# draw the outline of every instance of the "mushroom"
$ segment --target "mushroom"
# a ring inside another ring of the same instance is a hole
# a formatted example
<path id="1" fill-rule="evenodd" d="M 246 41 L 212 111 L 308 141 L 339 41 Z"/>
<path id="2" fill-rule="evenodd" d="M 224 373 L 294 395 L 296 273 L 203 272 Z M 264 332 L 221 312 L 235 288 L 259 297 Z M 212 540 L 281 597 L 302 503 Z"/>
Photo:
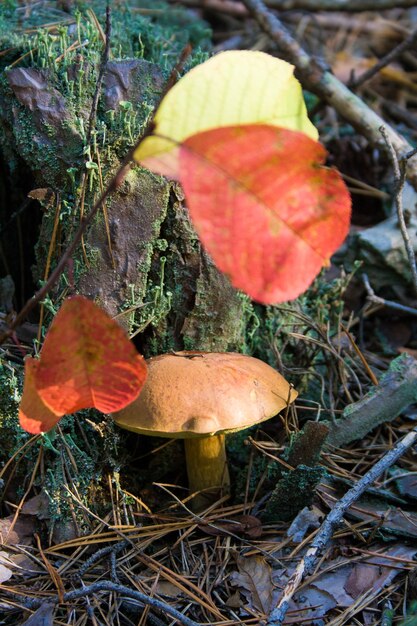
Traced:
<path id="1" fill-rule="evenodd" d="M 113 415 L 115 421 L 121 428 L 147 435 L 184 439 L 190 493 L 211 491 L 211 502 L 221 488 L 227 491 L 230 484 L 225 451 L 225 434 L 247 428 L 270 418 L 294 401 L 298 394 L 279 373 L 267 364 L 256 358 L 236 353 L 215 353 L 182 351 L 158 356 L 148 360 L 148 377 L 138 398 L 130 405 Z M 204 504 L 201 496 L 193 507 L 196 511 Z"/>

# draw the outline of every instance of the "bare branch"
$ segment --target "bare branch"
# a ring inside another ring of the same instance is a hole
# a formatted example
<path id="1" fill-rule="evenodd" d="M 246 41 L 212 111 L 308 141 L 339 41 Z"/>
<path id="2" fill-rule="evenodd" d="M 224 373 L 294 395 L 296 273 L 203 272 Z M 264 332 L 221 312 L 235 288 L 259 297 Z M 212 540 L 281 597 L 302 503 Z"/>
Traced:
<path id="1" fill-rule="evenodd" d="M 173 607 L 165 602 L 154 597 L 148 596 L 141 592 L 119 584 L 104 580 L 87 586 L 83 586 L 68 592 L 63 595 L 63 602 L 68 603 L 79 598 L 95 594 L 101 591 L 111 591 L 136 600 L 146 606 L 150 606 L 172 617 L 184 626 L 199 626 L 199 624 L 181 613 Z M 40 599 L 26 599 L 20 594 L 12 593 L 13 597 L 22 601 L 29 608 L 34 608 L 39 607 L 45 604 L 54 605 L 59 604 L 60 601 L 58 596 L 54 596 L 46 599 L 44 597 Z M 5 593 L 10 591 L 4 588 Z"/>
<path id="2" fill-rule="evenodd" d="M 352 441 L 361 439 L 378 426 L 385 423 L 393 421 L 401 412 L 417 401 L 417 361 L 411 356 L 407 354 L 401 354 L 391 362 L 389 368 L 381 378 L 377 387 L 373 387 L 358 401 L 348 405 L 344 409 L 341 417 L 329 424 L 330 431 L 325 445 L 340 447 Z"/>

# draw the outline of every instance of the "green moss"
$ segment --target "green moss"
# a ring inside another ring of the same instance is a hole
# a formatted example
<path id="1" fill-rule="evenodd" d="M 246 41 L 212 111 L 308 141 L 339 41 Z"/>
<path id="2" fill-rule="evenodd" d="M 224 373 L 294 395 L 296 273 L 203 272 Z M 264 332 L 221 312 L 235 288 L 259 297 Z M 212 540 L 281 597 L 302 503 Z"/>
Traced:
<path id="1" fill-rule="evenodd" d="M 318 484 L 325 474 L 325 470 L 322 466 L 310 467 L 299 465 L 294 471 L 288 472 L 283 472 L 282 478 L 278 482 L 273 492 L 267 501 L 263 519 L 273 522 L 280 521 L 290 521 L 305 507 L 311 505 Z"/>
<path id="2" fill-rule="evenodd" d="M 16 366 L 2 358 L 0 361 L 0 432 L 1 436 L 0 457 L 0 464 L 3 466 L 12 455 L 19 450 L 24 443 L 29 439 L 29 435 L 20 428 L 18 421 L 18 411 L 22 390 L 22 368 Z"/>

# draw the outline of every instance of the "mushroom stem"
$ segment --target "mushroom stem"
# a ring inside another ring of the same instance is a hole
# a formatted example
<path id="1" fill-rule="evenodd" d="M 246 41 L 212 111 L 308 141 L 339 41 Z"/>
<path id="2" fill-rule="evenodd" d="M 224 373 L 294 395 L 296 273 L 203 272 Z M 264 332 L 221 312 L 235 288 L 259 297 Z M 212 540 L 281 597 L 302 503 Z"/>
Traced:
<path id="1" fill-rule="evenodd" d="M 225 444 L 225 436 L 221 434 L 204 437 L 188 438 L 184 440 L 188 476 L 190 493 L 205 491 L 194 499 L 192 507 L 194 511 L 200 510 L 216 500 L 219 496 L 220 490 L 227 493 L 230 487 L 230 479 L 227 464 Z"/>

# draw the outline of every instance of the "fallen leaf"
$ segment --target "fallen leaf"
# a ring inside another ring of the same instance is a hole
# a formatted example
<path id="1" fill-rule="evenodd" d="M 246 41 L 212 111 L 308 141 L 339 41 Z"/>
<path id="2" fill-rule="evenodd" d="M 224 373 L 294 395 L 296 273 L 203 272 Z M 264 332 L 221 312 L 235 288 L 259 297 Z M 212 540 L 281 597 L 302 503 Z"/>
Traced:
<path id="1" fill-rule="evenodd" d="M 373 588 L 380 575 L 379 567 L 365 563 L 358 563 L 354 564 L 351 572 L 344 586 L 345 591 L 353 598 L 355 599 L 367 591 L 368 589 Z"/>
<path id="2" fill-rule="evenodd" d="M 406 562 L 412 560 L 416 553 L 416 547 L 398 543 L 390 547 L 374 545 L 371 551 L 379 553 L 375 556 L 364 555 L 361 563 L 348 563 L 337 569 L 333 567 L 331 572 L 320 575 L 315 579 L 311 586 L 331 594 L 335 601 L 335 605 L 342 607 L 350 607 L 358 597 L 367 591 L 372 589 L 372 594 L 375 598 L 381 589 L 388 586 L 403 571 L 401 567 L 401 558 Z M 340 559 L 335 559 L 333 565 Z M 369 572 L 366 577 L 366 568 Z"/>
<path id="3" fill-rule="evenodd" d="M 404 564 L 411 561 L 415 555 L 417 548 L 398 543 L 388 548 L 380 545 L 367 546 L 374 552 L 378 552 L 377 556 L 362 555 L 360 563 L 352 562 L 344 557 L 338 557 L 326 560 L 323 574 L 319 571 L 312 576 L 312 582 L 305 578 L 302 590 L 297 591 L 290 603 L 291 618 L 295 624 L 298 616 L 300 622 L 308 619 L 317 622 L 336 606 L 340 609 L 349 608 L 353 611 L 358 604 L 357 599 L 367 592 L 367 606 L 372 606 L 373 599 L 377 598 L 383 588 L 387 588 L 397 576 L 403 574 L 401 559 L 404 559 Z M 297 561 L 286 563 L 288 570 L 286 575 L 281 577 L 280 586 L 284 586 L 296 567 Z"/>
<path id="4" fill-rule="evenodd" d="M 261 536 L 263 531 L 262 528 L 262 524 L 260 520 L 254 516 L 250 515 L 242 515 L 228 522 L 216 521 L 215 526 L 214 526 L 207 522 L 202 522 L 197 526 L 207 534 L 213 536 L 219 536 L 226 535 L 231 532 L 235 534 L 248 536 L 252 538 L 256 538 Z"/>
<path id="5" fill-rule="evenodd" d="M 234 585 L 238 586 L 251 606 L 266 615 L 269 615 L 272 605 L 272 597 L 274 589 L 274 585 L 272 579 L 272 572 L 271 568 L 263 556 L 252 556 L 250 557 L 238 557 L 237 562 L 239 572 L 233 572 L 230 577 L 230 582 Z"/>
<path id="6" fill-rule="evenodd" d="M 55 607 L 52 603 L 45 602 L 37 609 L 35 613 L 31 615 L 28 619 L 21 624 L 21 626 L 53 626 L 54 623 L 53 618 Z"/>
<path id="7" fill-rule="evenodd" d="M 55 317 L 48 331 L 41 353 L 41 357 L 32 371 L 37 392 L 46 406 L 57 415 L 75 412 L 83 408 L 95 407 L 104 413 L 114 412 L 123 408 L 137 398 L 146 378 L 146 364 L 127 337 L 121 327 L 93 302 L 82 296 L 75 296 L 65 301 Z M 37 413 L 34 420 L 37 424 L 28 423 L 33 418 L 29 411 L 25 415 L 28 420 L 23 423 L 33 429 L 28 432 L 36 433 L 47 430 L 51 427 L 52 418 L 49 414 L 43 421 L 42 416 Z"/>
<path id="8" fill-rule="evenodd" d="M 292 522 L 286 533 L 294 543 L 301 543 L 309 530 L 315 529 L 320 527 L 320 518 L 323 516 L 320 510 L 313 506 L 312 508 L 305 507 L 299 512 Z"/>
<path id="9" fill-rule="evenodd" d="M 14 514 L 0 519 L 0 544 L 16 546 L 20 544 L 29 545 L 33 542 L 33 536 L 35 531 L 36 521 L 34 517 L 20 514 L 16 520 Z"/>
<path id="10" fill-rule="evenodd" d="M 182 590 L 177 586 L 167 580 L 159 580 L 156 584 L 155 591 L 156 594 L 173 598 L 177 598 L 182 594 Z"/>
<path id="11" fill-rule="evenodd" d="M 10 560 L 6 552 L 0 551 L 0 584 L 10 579 L 13 575 L 13 564 Z"/>
<path id="12" fill-rule="evenodd" d="M 21 509 L 21 513 L 25 515 L 31 515 L 36 516 L 39 520 L 50 519 L 51 515 L 49 508 L 50 500 L 44 491 L 35 496 L 27 500 L 23 505 Z"/>
<path id="13" fill-rule="evenodd" d="M 266 304 L 273 304 L 295 298 L 306 289 L 347 235 L 350 219 L 350 198 L 349 193 L 339 173 L 323 166 L 326 154 L 322 146 L 302 133 L 263 125 L 250 125 L 215 129 L 192 136 L 183 143 L 180 152 L 181 180 L 193 222 L 203 244 L 220 270 L 229 276 L 233 285 L 246 293 L 253 299 Z"/>
<path id="14" fill-rule="evenodd" d="M 154 134 L 143 141 L 134 154 L 134 159 L 152 170 L 178 179 L 178 146 L 188 137 L 209 129 L 234 125 L 263 123 L 300 131 L 316 140 L 318 136 L 317 130 L 308 118 L 300 84 L 293 74 L 294 66 L 261 51 L 223 51 L 189 71 L 167 94 L 160 105 L 154 118 L 155 128 Z"/>
<path id="15" fill-rule="evenodd" d="M 242 607 L 242 601 L 240 597 L 239 591 L 235 591 L 231 596 L 229 596 L 225 602 L 225 605 L 230 608 L 234 609 L 238 609 Z"/>

